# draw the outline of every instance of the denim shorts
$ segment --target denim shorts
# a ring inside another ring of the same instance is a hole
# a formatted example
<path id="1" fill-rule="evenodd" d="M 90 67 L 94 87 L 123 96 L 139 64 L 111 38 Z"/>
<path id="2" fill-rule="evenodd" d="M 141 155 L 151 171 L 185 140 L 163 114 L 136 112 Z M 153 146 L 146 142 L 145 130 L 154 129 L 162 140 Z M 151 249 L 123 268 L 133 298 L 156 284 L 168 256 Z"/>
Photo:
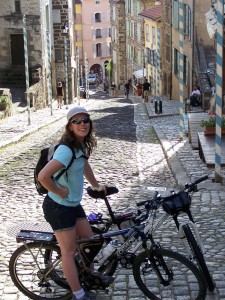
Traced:
<path id="1" fill-rule="evenodd" d="M 74 228 L 78 219 L 83 219 L 87 218 L 85 213 L 81 205 L 79 205 L 75 207 L 70 207 L 58 204 L 47 195 L 44 200 L 42 207 L 43 208 L 44 216 L 46 220 L 51 226 L 53 230 L 53 231 L 57 231 L 66 230 Z"/>

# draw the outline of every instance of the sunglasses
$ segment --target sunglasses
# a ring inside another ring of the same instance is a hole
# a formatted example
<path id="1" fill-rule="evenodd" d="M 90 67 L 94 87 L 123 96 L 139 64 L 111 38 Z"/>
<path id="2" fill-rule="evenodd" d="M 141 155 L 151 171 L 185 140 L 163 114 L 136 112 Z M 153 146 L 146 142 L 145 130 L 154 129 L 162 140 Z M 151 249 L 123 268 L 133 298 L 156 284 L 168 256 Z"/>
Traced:
<path id="1" fill-rule="evenodd" d="M 82 123 L 83 122 L 85 124 L 90 123 L 90 118 L 88 117 L 84 118 L 77 118 L 70 121 L 70 123 L 74 124 L 78 124 L 78 125 Z"/>

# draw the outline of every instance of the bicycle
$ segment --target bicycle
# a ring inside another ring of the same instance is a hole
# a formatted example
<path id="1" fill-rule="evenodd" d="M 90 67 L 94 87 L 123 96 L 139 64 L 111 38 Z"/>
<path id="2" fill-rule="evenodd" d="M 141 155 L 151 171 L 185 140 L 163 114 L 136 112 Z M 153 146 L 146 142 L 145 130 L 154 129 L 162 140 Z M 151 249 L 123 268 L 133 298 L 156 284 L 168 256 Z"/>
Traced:
<path id="1" fill-rule="evenodd" d="M 145 213 L 135 217 L 133 220 L 135 224 L 130 228 L 98 235 L 94 235 L 92 238 L 84 239 L 77 239 L 77 253 L 75 260 L 81 284 L 85 290 L 107 290 L 108 287 L 100 280 L 101 275 L 113 275 L 119 263 L 126 269 L 132 269 L 135 281 L 142 292 L 150 299 L 161 300 L 170 298 L 175 300 L 184 295 L 190 300 L 201 300 L 205 299 L 207 287 L 203 275 L 195 265 L 183 255 L 170 250 L 163 249 L 159 243 L 155 243 L 152 233 L 151 222 L 152 218 L 150 212 L 154 208 L 150 202 L 145 205 Z M 23 245 L 18 248 L 12 255 L 9 262 L 9 270 L 11 278 L 17 288 L 27 296 L 32 299 L 37 300 L 54 298 L 60 300 L 66 300 L 71 298 L 71 291 L 63 274 L 61 266 L 61 258 L 60 249 L 52 232 L 37 232 L 26 230 L 22 230 L 17 236 L 17 242 L 23 242 Z M 118 237 L 125 234 L 125 240 L 106 261 L 99 265 L 96 256 L 102 248 L 103 244 L 113 237 Z M 90 265 L 94 261 L 97 266 L 96 272 L 90 272 Z M 185 282 L 185 287 L 180 285 L 181 282 Z M 144 250 L 139 253 L 140 248 Z"/>
<path id="2" fill-rule="evenodd" d="M 114 224 L 119 230 L 131 227 L 133 224 L 133 219 L 136 215 L 140 215 L 142 211 L 146 210 L 144 209 L 139 209 L 135 211 L 130 211 L 125 213 L 121 212 L 117 212 L 113 211 L 111 206 L 107 197 L 114 194 L 118 193 L 118 189 L 116 187 L 112 186 L 108 186 L 107 189 L 107 194 L 103 193 L 105 192 L 100 192 L 92 190 L 91 187 L 87 187 L 87 192 L 90 197 L 97 200 L 100 199 L 104 200 L 106 206 L 108 211 L 109 217 L 103 217 L 102 213 L 96 212 L 98 213 L 92 213 L 87 216 L 88 218 L 89 223 L 91 224 L 92 230 L 94 234 L 106 233 Z"/>
<path id="3" fill-rule="evenodd" d="M 191 204 L 191 196 L 190 194 L 198 191 L 197 184 L 206 180 L 209 176 L 204 176 L 193 182 L 185 184 L 184 188 L 177 192 L 172 191 L 172 195 L 168 196 L 162 196 L 156 192 L 154 199 L 152 200 L 143 201 L 137 204 L 138 207 L 144 205 L 152 201 L 156 203 L 161 203 L 163 209 L 166 213 L 161 216 L 153 226 L 153 231 L 157 228 L 171 215 L 178 230 L 178 237 L 180 238 L 184 245 L 189 258 L 192 260 L 196 260 L 198 266 L 202 272 L 204 276 L 209 290 L 212 291 L 215 289 L 215 285 L 209 271 L 204 258 L 205 249 L 203 244 L 197 227 L 195 223 L 192 215 L 190 210 Z M 179 221 L 177 217 L 184 213 L 189 217 L 189 221 Z"/>

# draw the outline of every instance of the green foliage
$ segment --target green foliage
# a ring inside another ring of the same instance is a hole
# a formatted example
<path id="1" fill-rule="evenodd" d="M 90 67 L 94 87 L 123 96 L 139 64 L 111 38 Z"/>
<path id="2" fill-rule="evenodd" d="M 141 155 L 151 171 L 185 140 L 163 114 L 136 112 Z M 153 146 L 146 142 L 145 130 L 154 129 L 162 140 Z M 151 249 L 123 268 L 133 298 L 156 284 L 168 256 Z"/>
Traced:
<path id="1" fill-rule="evenodd" d="M 216 122 L 215 117 L 211 116 L 213 117 L 211 117 L 207 120 L 201 120 L 201 124 L 200 122 L 201 127 L 216 127 Z M 224 128 L 225 128 L 225 118 L 222 118 L 222 123 L 221 127 Z"/>
<path id="2" fill-rule="evenodd" d="M 8 109 L 12 107 L 12 102 L 10 98 L 6 95 L 1 95 L 0 98 L 0 110 L 4 110 L 8 108 Z"/>
<path id="3" fill-rule="evenodd" d="M 112 80 L 112 76 L 113 66 L 113 62 L 111 59 L 106 66 L 106 69 L 109 75 L 110 75 L 110 79 Z"/>

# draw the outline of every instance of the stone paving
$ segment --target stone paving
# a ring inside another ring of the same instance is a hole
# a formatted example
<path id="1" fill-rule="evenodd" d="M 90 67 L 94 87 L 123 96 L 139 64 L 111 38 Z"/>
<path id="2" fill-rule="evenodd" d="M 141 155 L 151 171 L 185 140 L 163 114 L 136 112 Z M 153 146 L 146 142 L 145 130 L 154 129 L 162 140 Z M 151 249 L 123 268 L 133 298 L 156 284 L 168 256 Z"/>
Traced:
<path id="1" fill-rule="evenodd" d="M 171 101 L 167 113 L 174 112 L 172 116 L 162 116 L 152 119 L 148 118 L 154 114 L 151 102 L 144 105 L 140 97 L 131 97 L 132 101 L 121 98 L 101 98 L 100 94 L 96 100 L 80 103 L 90 110 L 96 130 L 98 145 L 90 160 L 97 177 L 102 182 L 118 186 L 119 193 L 111 198 L 111 204 L 115 210 L 135 209 L 135 203 L 140 200 L 149 199 L 156 187 L 162 194 L 169 188 L 177 188 L 177 180 L 179 184 L 206 174 L 212 175 L 212 171 L 207 169 L 199 159 L 196 152 L 192 150 L 187 141 L 179 142 L 179 116 L 174 115 L 178 102 Z M 0 275 L 0 298 L 4 300 L 28 299 L 13 285 L 8 272 L 8 262 L 11 254 L 18 246 L 15 240 L 15 233 L 20 228 L 34 226 L 37 222 L 41 226 L 44 221 L 41 207 L 43 198 L 36 193 L 33 181 L 33 169 L 41 148 L 57 141 L 64 127 L 66 110 L 54 110 L 51 117 L 49 108 L 32 114 L 32 124 L 28 126 L 26 113 L 14 116 L 0 122 L 0 149 L 1 153 L 0 162 L 0 184 L 1 206 L 0 221 L 2 225 L 0 229 L 1 270 Z M 194 195 L 192 203 L 192 210 L 205 246 L 207 251 L 205 256 L 208 266 L 217 286 L 216 292 L 207 296 L 207 299 L 225 299 L 225 267 L 224 263 L 225 251 L 225 229 L 224 204 L 225 192 L 223 188 L 207 180 L 207 189 L 200 191 Z M 120 269 L 117 274 L 115 282 L 107 296 L 99 295 L 99 300 L 128 300 L 145 299 L 135 284 L 130 271 Z M 158 231 L 160 241 L 168 247 L 177 247 L 182 251 L 181 247 L 173 236 L 174 226 L 170 221 L 165 224 Z M 85 192 L 83 202 L 87 213 L 97 210 L 106 213 L 103 203 L 91 201 Z M 179 176 L 183 179 L 179 183 Z"/>

